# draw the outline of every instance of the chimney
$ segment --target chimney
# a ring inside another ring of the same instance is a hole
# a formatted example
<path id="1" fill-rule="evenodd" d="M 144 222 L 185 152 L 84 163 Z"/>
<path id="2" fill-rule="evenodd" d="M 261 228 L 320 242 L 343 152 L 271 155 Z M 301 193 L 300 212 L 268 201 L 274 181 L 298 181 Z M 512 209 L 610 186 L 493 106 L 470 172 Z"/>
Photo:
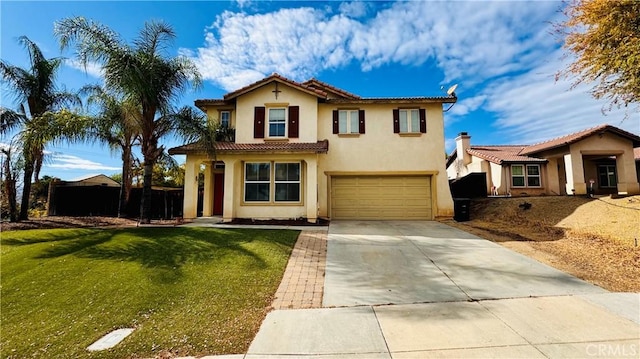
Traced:
<path id="1" fill-rule="evenodd" d="M 467 151 L 470 147 L 470 137 L 467 132 L 460 132 L 455 140 L 456 144 L 456 151 L 458 160 L 461 161 L 464 165 L 468 165 L 472 160 L 471 155 Z"/>

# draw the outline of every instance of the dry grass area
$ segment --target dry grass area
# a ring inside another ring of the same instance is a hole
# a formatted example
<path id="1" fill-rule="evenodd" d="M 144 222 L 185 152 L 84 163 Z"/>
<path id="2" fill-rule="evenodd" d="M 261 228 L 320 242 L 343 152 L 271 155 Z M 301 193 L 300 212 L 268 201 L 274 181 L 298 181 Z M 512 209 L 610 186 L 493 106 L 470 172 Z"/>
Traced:
<path id="1" fill-rule="evenodd" d="M 617 198 L 604 197 L 594 199 L 579 197 L 554 197 L 498 198 L 473 200 L 471 207 L 471 220 L 467 222 L 447 222 L 452 225 L 501 244 L 507 247 L 611 291 L 628 292 L 640 292 L 640 200 L 640 196 Z M 532 204 L 528 210 L 523 208 L 525 202 Z"/>

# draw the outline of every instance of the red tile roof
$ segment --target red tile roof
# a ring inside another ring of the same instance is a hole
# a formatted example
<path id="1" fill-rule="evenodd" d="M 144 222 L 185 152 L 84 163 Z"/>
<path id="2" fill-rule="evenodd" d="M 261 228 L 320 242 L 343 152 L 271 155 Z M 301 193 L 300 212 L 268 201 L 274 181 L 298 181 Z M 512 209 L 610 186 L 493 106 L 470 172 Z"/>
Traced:
<path id="1" fill-rule="evenodd" d="M 597 126 L 574 133 L 556 138 L 529 146 L 521 153 L 525 155 L 532 154 L 560 147 L 571 144 L 598 133 L 610 132 L 629 139 L 634 142 L 633 147 L 640 146 L 640 137 L 634 134 L 613 126 L 606 124 Z"/>
<path id="2" fill-rule="evenodd" d="M 200 99 L 195 101 L 196 106 L 204 110 L 202 106 L 211 105 L 223 105 L 233 103 L 235 98 L 264 85 L 275 81 L 281 83 L 288 85 L 315 96 L 329 103 L 346 103 L 350 104 L 383 103 L 406 104 L 431 102 L 444 103 L 455 103 L 458 99 L 453 96 L 419 97 L 398 97 L 376 98 L 364 98 L 315 79 L 313 79 L 300 83 L 275 73 L 270 76 L 241 88 L 235 91 L 225 94 L 222 99 Z M 328 91 L 344 97 L 334 98 L 329 98 Z"/>
<path id="3" fill-rule="evenodd" d="M 640 161 L 640 148 L 634 148 L 634 158 L 636 161 Z"/>
<path id="4" fill-rule="evenodd" d="M 343 97 L 353 99 L 357 99 L 361 98 L 360 96 L 353 94 L 339 88 L 333 86 L 329 84 L 313 78 L 306 81 L 301 84 L 321 90 L 325 92 L 333 92 Z"/>
<path id="5" fill-rule="evenodd" d="M 259 87 L 272 82 L 278 82 L 283 83 L 303 91 L 321 98 L 327 98 L 327 93 L 321 90 L 313 88 L 298 82 L 292 80 L 282 76 L 277 73 L 273 73 L 273 74 L 265 78 L 241 88 L 232 92 L 228 93 L 223 96 L 225 100 L 229 100 L 235 98 L 252 90 Z"/>
<path id="6" fill-rule="evenodd" d="M 328 140 L 313 142 L 315 143 L 281 142 L 249 143 L 217 142 L 215 145 L 215 150 L 217 154 L 230 153 L 326 153 L 328 150 Z M 202 148 L 196 143 L 192 143 L 185 145 L 172 148 L 168 151 L 170 155 L 204 152 Z"/>

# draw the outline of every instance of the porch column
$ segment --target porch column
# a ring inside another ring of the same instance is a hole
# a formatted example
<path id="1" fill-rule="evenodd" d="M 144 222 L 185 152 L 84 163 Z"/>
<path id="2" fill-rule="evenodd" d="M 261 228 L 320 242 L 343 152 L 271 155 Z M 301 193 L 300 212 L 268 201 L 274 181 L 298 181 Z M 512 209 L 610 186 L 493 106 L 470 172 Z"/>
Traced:
<path id="1" fill-rule="evenodd" d="M 566 184 L 567 194 L 583 195 L 587 195 L 587 185 L 585 181 L 582 155 L 579 151 L 571 150 L 570 154 L 564 155 L 567 185 Z"/>
<path id="2" fill-rule="evenodd" d="M 204 176 L 204 183 L 203 206 L 203 217 L 211 217 L 213 214 L 213 172 L 212 174 L 213 169 L 212 162 L 205 163 Z"/>
<path id="3" fill-rule="evenodd" d="M 223 222 L 231 222 L 235 215 L 235 210 L 234 205 L 235 201 L 235 197 L 241 195 L 241 192 L 237 194 L 235 190 L 236 188 L 235 183 L 236 171 L 239 171 L 238 165 L 239 167 L 240 162 L 235 159 L 224 159 L 225 167 L 224 176 L 224 191 L 223 214 Z"/>
<path id="4" fill-rule="evenodd" d="M 640 194 L 640 185 L 638 181 L 633 153 L 633 149 L 630 151 L 625 151 L 623 154 L 616 156 L 616 160 L 617 184 L 618 193 L 627 194 Z"/>
<path id="5" fill-rule="evenodd" d="M 547 192 L 550 194 L 554 194 L 558 195 L 562 193 L 559 186 L 558 159 L 556 158 L 550 158 L 547 164 L 546 169 L 546 177 L 545 175 L 546 182 L 542 184 L 548 188 Z"/>
<path id="6" fill-rule="evenodd" d="M 193 219 L 197 217 L 198 191 L 198 179 L 199 161 L 193 157 L 187 156 L 185 167 L 183 210 L 183 218 Z"/>
<path id="7" fill-rule="evenodd" d="M 313 223 L 317 221 L 318 206 L 318 202 L 317 163 L 317 158 L 311 158 L 305 160 L 306 164 L 306 193 L 305 197 L 306 205 L 306 211 L 307 221 Z"/>

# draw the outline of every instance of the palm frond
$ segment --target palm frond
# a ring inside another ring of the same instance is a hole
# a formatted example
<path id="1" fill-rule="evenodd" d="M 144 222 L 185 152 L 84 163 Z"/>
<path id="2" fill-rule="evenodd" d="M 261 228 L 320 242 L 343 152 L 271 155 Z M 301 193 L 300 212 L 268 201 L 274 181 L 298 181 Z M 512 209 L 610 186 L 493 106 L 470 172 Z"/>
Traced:
<path id="1" fill-rule="evenodd" d="M 17 112 L 4 108 L 0 108 L 0 135 L 3 135 L 15 129 L 27 120 L 27 118 L 25 114 Z"/>

